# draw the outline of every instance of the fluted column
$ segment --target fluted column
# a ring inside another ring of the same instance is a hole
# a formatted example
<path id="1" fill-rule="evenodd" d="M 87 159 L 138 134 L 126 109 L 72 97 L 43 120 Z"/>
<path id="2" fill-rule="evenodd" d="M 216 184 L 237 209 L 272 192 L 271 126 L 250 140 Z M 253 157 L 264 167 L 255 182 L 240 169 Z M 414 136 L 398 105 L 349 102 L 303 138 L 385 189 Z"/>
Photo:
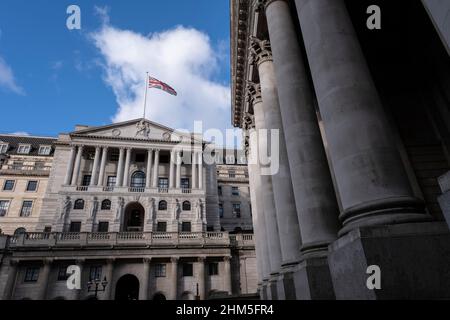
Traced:
<path id="1" fill-rule="evenodd" d="M 172 150 L 170 154 L 170 160 L 169 179 L 169 189 L 173 189 L 174 187 L 174 177 L 175 167 L 174 169 L 177 160 L 176 155 L 176 151 L 174 151 Z"/>
<path id="2" fill-rule="evenodd" d="M 100 168 L 99 177 L 97 185 L 98 187 L 106 185 L 104 184 L 105 172 L 107 160 L 108 151 L 108 147 L 103 147 L 102 154 L 102 156 Z"/>
<path id="3" fill-rule="evenodd" d="M 153 149 L 150 149 L 146 152 L 148 153 L 147 160 L 146 180 L 146 188 L 150 188 L 151 186 L 151 180 L 153 156 Z"/>
<path id="4" fill-rule="evenodd" d="M 344 2 L 343 0 L 296 0 L 299 19 L 325 132 L 338 190 L 343 209 L 340 218 L 343 224 L 340 234 L 344 234 L 353 229 L 364 226 L 381 225 L 423 220 L 424 216 L 423 202 L 415 198 L 398 151 L 379 96 L 373 81 Z"/>
<path id="5" fill-rule="evenodd" d="M 153 188 L 157 188 L 158 187 L 159 169 L 159 160 L 160 150 L 158 149 L 156 150 L 155 151 L 155 157 L 154 162 L 152 186 Z"/>
<path id="6" fill-rule="evenodd" d="M 142 294 L 141 295 L 140 300 L 148 300 L 149 290 L 150 275 L 151 265 L 151 258 L 144 258 L 143 261 L 143 274 L 142 281 L 143 281 L 141 290 Z"/>
<path id="7" fill-rule="evenodd" d="M 265 9 L 274 61 L 280 108 L 289 163 L 302 241 L 302 249 L 304 256 L 312 252 L 320 254 L 326 253 L 328 244 L 336 239 L 339 226 L 339 211 L 332 181 L 315 110 L 313 96 L 313 90 L 310 85 L 295 27 L 288 3 L 283 0 L 260 0 L 260 9 Z"/>
<path id="8" fill-rule="evenodd" d="M 116 185 L 117 187 L 121 187 L 123 184 L 123 171 L 125 153 L 125 149 L 121 147 L 119 150 L 119 159 L 118 163 L 116 181 Z"/>
<path id="9" fill-rule="evenodd" d="M 73 186 L 77 185 L 79 176 L 81 163 L 84 146 L 78 146 L 78 149 L 76 157 L 74 169 L 72 177 L 71 185 Z"/>
<path id="10" fill-rule="evenodd" d="M 171 292 L 171 300 L 177 300 L 178 294 L 178 263 L 179 259 L 176 257 L 172 257 L 170 261 L 171 261 L 171 285 L 172 283 Z"/>
<path id="11" fill-rule="evenodd" d="M 224 277 L 223 275 L 224 283 L 224 291 L 228 292 L 231 296 L 232 292 L 232 284 L 231 271 L 231 267 L 230 263 L 231 257 L 227 256 L 225 257 L 224 258 Z"/>
<path id="12" fill-rule="evenodd" d="M 64 184 L 64 185 L 68 186 L 67 185 L 71 184 L 73 171 L 74 167 L 75 158 L 76 154 L 76 146 L 71 146 L 71 148 L 69 160 L 66 173 Z"/>
<path id="13" fill-rule="evenodd" d="M 49 277 L 51 270 L 52 262 L 54 262 L 50 259 L 44 259 L 43 264 L 43 268 L 42 272 L 39 277 L 39 280 L 38 280 L 40 284 L 38 289 L 37 300 L 46 300 L 47 291 L 49 282 Z"/>
<path id="14" fill-rule="evenodd" d="M 103 300 L 112 300 L 111 294 L 112 290 L 113 276 L 113 271 L 115 259 L 107 259 L 106 262 L 106 266 L 105 275 L 107 282 L 108 280 L 108 285 L 106 286 L 105 291 L 103 294 Z"/>
<path id="15" fill-rule="evenodd" d="M 192 184 L 191 188 L 194 189 L 198 188 L 197 187 L 197 162 L 196 160 L 197 154 L 196 152 L 192 152 L 192 172 L 191 171 Z"/>
<path id="16" fill-rule="evenodd" d="M 288 264 L 300 261 L 301 239 L 300 230 L 296 208 L 295 198 L 294 196 L 285 140 L 278 98 L 278 93 L 274 67 L 269 42 L 260 40 L 255 38 L 251 38 L 251 57 L 258 69 L 261 92 L 263 102 L 260 107 L 254 110 L 255 113 L 263 113 L 264 121 L 264 129 L 278 131 L 280 138 L 276 141 L 269 141 L 268 145 L 273 145 L 278 143 L 279 149 L 279 154 L 272 155 L 272 166 L 274 163 L 274 158 L 278 156 L 279 166 L 279 170 L 271 176 L 277 220 L 279 231 L 282 259 L 282 264 Z"/>
<path id="17" fill-rule="evenodd" d="M 131 156 L 132 150 L 131 148 L 127 148 L 126 151 L 126 157 L 123 178 L 123 186 L 125 187 L 129 187 L 130 170 Z"/>
<path id="18" fill-rule="evenodd" d="M 203 189 L 203 154 L 204 153 L 200 152 L 198 154 L 198 186 L 200 190 Z"/>
<path id="19" fill-rule="evenodd" d="M 180 189 L 181 187 L 181 165 L 182 161 L 181 156 L 181 151 L 177 151 L 176 154 L 176 181 L 175 183 L 176 189 Z"/>
<path id="20" fill-rule="evenodd" d="M 199 257 L 198 260 L 198 264 L 197 262 L 198 267 L 197 280 L 199 291 L 200 300 L 204 300 L 205 298 L 205 258 L 203 257 Z"/>
<path id="21" fill-rule="evenodd" d="M 98 170 L 100 159 L 100 155 L 101 149 L 98 145 L 95 149 L 95 154 L 94 158 L 93 167 L 92 171 L 91 176 L 90 186 L 95 186 L 97 181 L 96 182 L 98 175 Z"/>
<path id="22" fill-rule="evenodd" d="M 17 279 L 18 264 L 18 260 L 10 260 L 10 265 L 8 269 L 8 274 L 7 281 L 5 286 L 2 300 L 11 300 L 15 297 L 13 297 Z"/>

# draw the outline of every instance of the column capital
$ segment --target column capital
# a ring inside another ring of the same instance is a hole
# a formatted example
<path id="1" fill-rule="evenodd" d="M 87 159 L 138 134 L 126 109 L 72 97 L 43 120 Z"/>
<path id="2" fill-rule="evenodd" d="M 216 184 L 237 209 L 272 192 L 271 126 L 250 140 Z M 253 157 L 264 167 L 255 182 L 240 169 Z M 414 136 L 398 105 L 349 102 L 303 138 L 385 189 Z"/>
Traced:
<path id="1" fill-rule="evenodd" d="M 42 260 L 44 266 L 45 265 L 51 265 L 54 261 L 54 259 L 50 258 L 46 258 Z"/>
<path id="2" fill-rule="evenodd" d="M 257 83 L 251 81 L 247 81 L 246 84 L 246 99 L 248 103 L 252 104 L 252 106 L 256 105 L 258 103 L 262 102 L 261 85 Z"/>
<path id="3" fill-rule="evenodd" d="M 273 61 L 271 48 L 269 40 L 263 40 L 258 38 L 254 36 L 250 36 L 249 39 L 250 46 L 249 47 L 249 64 L 254 64 L 258 66 L 265 62 L 269 61 Z"/>
<path id="4" fill-rule="evenodd" d="M 76 259 L 75 262 L 76 265 L 84 265 L 86 261 L 86 259 Z"/>
<path id="5" fill-rule="evenodd" d="M 150 264 L 152 260 L 152 258 L 150 257 L 147 257 L 143 258 L 143 263 L 146 264 Z"/>
<path id="6" fill-rule="evenodd" d="M 171 263 L 178 263 L 179 259 L 179 257 L 171 257 L 170 259 Z"/>
<path id="7" fill-rule="evenodd" d="M 254 0 L 252 4 L 253 7 L 256 12 L 265 11 L 270 4 L 277 1 L 281 1 L 288 2 L 285 0 Z"/>
<path id="8" fill-rule="evenodd" d="M 231 260 L 231 256 L 224 256 L 223 259 L 223 261 L 228 262 L 232 261 Z"/>
<path id="9" fill-rule="evenodd" d="M 204 263 L 206 259 L 206 257 L 198 257 L 197 260 L 199 263 Z"/>
<path id="10" fill-rule="evenodd" d="M 108 265 L 111 264 L 115 263 L 116 259 L 117 258 L 108 258 L 105 260 Z"/>
<path id="11" fill-rule="evenodd" d="M 161 150 L 162 149 L 156 148 L 153 150 L 157 153 L 159 153 Z"/>

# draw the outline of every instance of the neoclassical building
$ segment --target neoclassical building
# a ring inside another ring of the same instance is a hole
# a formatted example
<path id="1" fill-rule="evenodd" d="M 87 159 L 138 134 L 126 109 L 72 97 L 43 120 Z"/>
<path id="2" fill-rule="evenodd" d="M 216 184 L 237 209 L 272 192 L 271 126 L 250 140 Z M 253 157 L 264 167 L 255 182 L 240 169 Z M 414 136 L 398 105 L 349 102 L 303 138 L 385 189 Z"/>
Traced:
<path id="1" fill-rule="evenodd" d="M 441 1 L 246 0 L 231 0 L 232 58 L 232 125 L 244 129 L 245 146 L 249 155 L 249 171 L 260 293 L 264 299 L 381 299 L 404 298 L 449 298 L 450 233 L 443 216 L 449 216 L 449 191 L 450 149 L 450 94 L 449 23 L 450 2 Z M 272 164 L 260 161 L 268 141 L 279 146 L 279 154 L 272 154 L 272 160 L 279 160 L 279 169 L 272 175 L 269 169 Z M 383 23 L 381 29 L 368 28 L 368 6 L 379 4 Z M 366 285 L 373 272 L 371 266 L 379 267 L 381 274 L 381 290 Z M 279 139 L 268 140 L 263 130 L 277 132 Z"/>
<path id="2" fill-rule="evenodd" d="M 90 298 L 127 300 L 166 299 L 205 299 L 217 296 L 255 294 L 257 287 L 253 234 L 231 234 L 221 231 L 216 161 L 215 151 L 198 135 L 181 133 L 145 119 L 139 119 L 100 127 L 77 126 L 73 132 L 59 135 L 52 148 L 53 161 L 37 224 L 27 232 L 2 237 L 2 262 L 0 272 L 0 291 L 3 299 L 86 299 Z M 82 275 L 80 289 L 70 290 L 66 283 L 68 266 L 79 266 Z M 105 280 L 107 284 L 104 291 L 92 293 L 88 282 Z"/>

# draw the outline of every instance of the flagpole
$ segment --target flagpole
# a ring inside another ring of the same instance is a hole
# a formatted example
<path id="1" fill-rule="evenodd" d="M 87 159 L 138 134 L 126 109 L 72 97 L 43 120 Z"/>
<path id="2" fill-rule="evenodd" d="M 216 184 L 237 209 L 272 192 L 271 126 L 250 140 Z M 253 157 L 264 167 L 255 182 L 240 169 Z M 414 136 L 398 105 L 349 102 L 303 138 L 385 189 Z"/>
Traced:
<path id="1" fill-rule="evenodd" d="M 144 108 L 144 113 L 143 118 L 146 119 L 146 114 L 147 100 L 148 86 L 149 86 L 148 82 L 149 78 L 149 74 L 147 71 L 146 75 L 145 86 L 145 91 Z"/>

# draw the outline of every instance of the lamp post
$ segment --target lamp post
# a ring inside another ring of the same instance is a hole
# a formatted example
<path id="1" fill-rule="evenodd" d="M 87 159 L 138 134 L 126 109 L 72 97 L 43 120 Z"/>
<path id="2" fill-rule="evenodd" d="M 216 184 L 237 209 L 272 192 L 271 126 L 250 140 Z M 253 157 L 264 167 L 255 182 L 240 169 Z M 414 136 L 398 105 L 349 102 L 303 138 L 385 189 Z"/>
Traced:
<path id="1" fill-rule="evenodd" d="M 88 293 L 90 292 L 94 292 L 94 297 L 97 298 L 98 296 L 98 292 L 105 292 L 108 282 L 105 275 L 103 281 L 97 279 L 89 281 L 87 284 Z M 102 288 L 100 289 L 99 287 L 101 284 Z M 91 287 L 96 286 L 93 288 Z"/>
<path id="2" fill-rule="evenodd" d="M 200 300 L 199 288 L 199 284 L 197 282 L 196 287 L 196 300 Z"/>

